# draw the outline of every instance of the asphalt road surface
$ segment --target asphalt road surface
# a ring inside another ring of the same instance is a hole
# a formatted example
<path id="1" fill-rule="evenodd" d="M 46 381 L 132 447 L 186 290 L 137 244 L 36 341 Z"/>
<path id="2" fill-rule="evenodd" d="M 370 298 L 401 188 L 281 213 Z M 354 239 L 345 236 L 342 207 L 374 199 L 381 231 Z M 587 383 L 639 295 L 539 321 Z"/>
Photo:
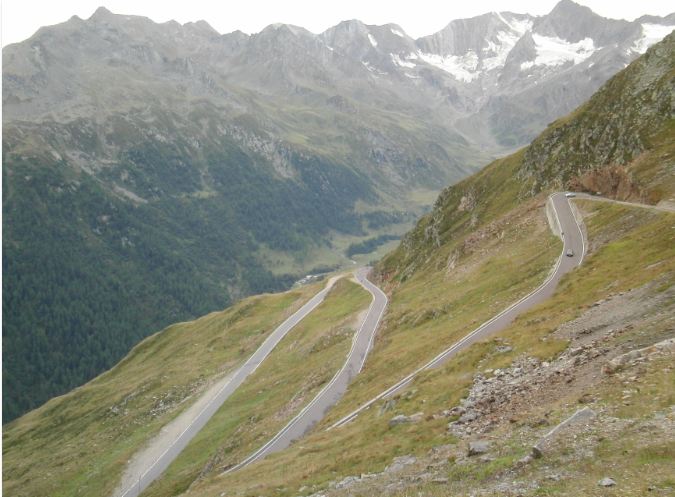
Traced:
<path id="1" fill-rule="evenodd" d="M 351 349 L 343 366 L 330 381 L 314 398 L 310 403 L 267 443 L 240 463 L 228 469 L 225 473 L 234 471 L 263 458 L 270 453 L 282 450 L 290 445 L 292 441 L 301 437 L 324 417 L 325 413 L 342 397 L 353 377 L 361 371 L 372 345 L 373 339 L 381 318 L 389 301 L 384 293 L 367 279 L 369 268 L 361 268 L 355 274 L 357 280 L 373 297 L 369 310 L 358 331 L 354 336 Z"/>
<path id="2" fill-rule="evenodd" d="M 272 332 L 260 346 L 243 365 L 233 374 L 231 379 L 221 388 L 170 446 L 146 469 L 140 474 L 137 482 L 120 494 L 120 497 L 136 497 L 160 475 L 180 453 L 197 433 L 202 429 L 223 403 L 244 381 L 247 377 L 253 373 L 288 332 L 322 302 L 338 277 L 330 279 L 324 289 L 318 293 Z"/>
<path id="3" fill-rule="evenodd" d="M 407 386 L 422 371 L 440 366 L 461 351 L 467 348 L 474 343 L 506 328 L 518 315 L 552 296 L 562 276 L 581 264 L 586 250 L 584 238 L 580 227 L 576 220 L 568 199 L 564 193 L 556 193 L 550 196 L 560 230 L 563 234 L 563 249 L 551 274 L 538 288 L 480 326 L 427 363 L 329 427 L 329 430 L 344 425 L 355 418 L 362 412 L 381 399 L 389 397 Z"/>

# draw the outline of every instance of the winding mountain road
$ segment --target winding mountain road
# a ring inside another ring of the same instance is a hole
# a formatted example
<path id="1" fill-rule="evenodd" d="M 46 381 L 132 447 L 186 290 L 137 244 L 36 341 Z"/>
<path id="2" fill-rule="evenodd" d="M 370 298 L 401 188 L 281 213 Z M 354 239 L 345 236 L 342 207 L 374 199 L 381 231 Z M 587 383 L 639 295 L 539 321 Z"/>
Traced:
<path id="1" fill-rule="evenodd" d="M 317 307 L 324 299 L 334 284 L 342 276 L 337 276 L 330 279 L 324 288 L 274 330 L 250 357 L 230 378 L 216 393 L 182 432 L 168 446 L 161 455 L 146 467 L 128 470 L 122 482 L 134 481 L 132 485 L 123 488 L 114 495 L 121 497 L 136 497 L 162 473 L 205 425 L 230 395 L 242 384 L 246 378 L 254 372 L 290 330 Z M 129 470 L 134 476 L 129 479 Z"/>
<path id="2" fill-rule="evenodd" d="M 422 371 L 437 367 L 474 343 L 507 327 L 518 315 L 550 297 L 562 276 L 582 263 L 585 253 L 584 236 L 567 198 L 564 193 L 555 193 L 549 197 L 563 243 L 563 249 L 550 275 L 538 288 L 483 324 L 421 367 L 332 425 L 328 430 L 344 425 L 353 419 L 380 399 L 391 396 L 406 386 Z M 238 464 L 226 470 L 224 474 L 240 469 L 274 452 L 284 449 L 311 429 L 344 394 L 350 382 L 362 369 L 374 338 L 379 323 L 388 303 L 387 296 L 367 279 L 368 268 L 361 268 L 355 272 L 356 279 L 374 297 L 360 328 L 354 336 L 351 349 L 342 367 L 331 380 L 293 419 L 262 447 Z M 164 471 L 225 401 L 248 376 L 252 374 L 283 337 L 300 321 L 321 303 L 336 279 L 332 278 L 326 287 L 277 328 L 221 389 L 192 422 L 171 445 L 139 478 L 137 482 L 118 497 L 135 497 Z"/>
<path id="3" fill-rule="evenodd" d="M 556 221 L 563 240 L 563 248 L 551 274 L 538 288 L 484 323 L 447 349 L 442 352 L 428 362 L 329 427 L 328 430 L 342 426 L 356 418 L 359 414 L 381 399 L 390 397 L 412 382 L 415 377 L 423 371 L 438 367 L 472 344 L 506 328 L 518 315 L 549 298 L 554 292 L 561 277 L 582 263 L 586 249 L 584 236 L 565 193 L 554 193 L 549 198 L 556 216 Z"/>
<path id="4" fill-rule="evenodd" d="M 585 193 L 577 193 L 576 197 L 581 200 L 588 200 L 602 202 L 608 202 L 629 207 L 635 208 L 635 207 L 663 212 L 675 213 L 675 207 L 672 202 L 665 201 L 655 205 L 626 201 L 617 200 L 596 195 L 592 195 Z"/>
<path id="5" fill-rule="evenodd" d="M 361 268 L 354 273 L 359 282 L 373 297 L 368 312 L 359 329 L 353 338 L 351 349 L 342 367 L 325 387 L 315 396 L 313 400 L 268 442 L 240 463 L 224 472 L 229 473 L 261 459 L 270 453 L 282 450 L 290 445 L 292 441 L 303 436 L 313 426 L 323 418 L 328 409 L 334 405 L 344 394 L 353 377 L 361 371 L 372 345 L 373 339 L 381 318 L 389 301 L 384 293 L 367 279 L 369 268 Z"/>

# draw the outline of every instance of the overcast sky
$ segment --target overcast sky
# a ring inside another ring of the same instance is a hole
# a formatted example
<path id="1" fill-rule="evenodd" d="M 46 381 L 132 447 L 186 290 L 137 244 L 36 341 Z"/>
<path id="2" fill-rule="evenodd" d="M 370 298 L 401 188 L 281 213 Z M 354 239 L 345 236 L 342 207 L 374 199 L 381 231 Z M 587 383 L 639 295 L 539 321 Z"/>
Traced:
<path id="1" fill-rule="evenodd" d="M 41 26 L 55 24 L 65 21 L 74 15 L 87 19 L 99 5 L 104 5 L 114 13 L 148 16 L 158 23 L 174 19 L 182 23 L 204 19 L 222 34 L 239 29 L 249 34 L 258 32 L 267 25 L 277 22 L 299 25 L 317 33 L 345 19 L 359 19 L 369 24 L 383 24 L 392 22 L 398 24 L 414 38 L 441 30 L 450 20 L 474 16 L 496 10 L 535 14 L 545 14 L 553 8 L 557 0 L 334 0 L 324 2 L 317 0 L 197 0 L 180 1 L 134 0 L 0 0 L 2 11 L 2 46 L 28 38 Z M 675 10 L 673 0 L 576 0 L 581 4 L 588 6 L 597 13 L 606 17 L 632 20 L 644 14 L 665 15 Z"/>

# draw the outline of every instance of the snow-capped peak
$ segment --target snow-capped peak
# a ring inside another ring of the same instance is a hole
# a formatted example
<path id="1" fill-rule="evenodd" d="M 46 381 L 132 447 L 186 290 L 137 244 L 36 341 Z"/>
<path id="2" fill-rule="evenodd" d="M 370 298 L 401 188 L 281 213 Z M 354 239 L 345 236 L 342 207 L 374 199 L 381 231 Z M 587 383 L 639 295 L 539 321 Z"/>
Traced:
<path id="1" fill-rule="evenodd" d="M 575 43 L 571 43 L 556 37 L 550 37 L 534 34 L 532 36 L 536 50 L 536 59 L 521 63 L 521 69 L 527 69 L 535 65 L 556 66 L 571 62 L 575 65 L 585 60 L 593 54 L 597 50 L 591 38 L 586 38 Z"/>
<path id="2" fill-rule="evenodd" d="M 470 50 L 465 55 L 459 56 L 452 55 L 448 56 L 419 52 L 419 58 L 428 63 L 452 75 L 458 80 L 466 82 L 470 82 L 479 77 L 481 72 L 478 69 L 479 59 L 476 53 Z"/>
<path id="3" fill-rule="evenodd" d="M 484 57 L 481 64 L 483 70 L 490 70 L 503 67 L 510 52 L 519 40 L 524 34 L 532 29 L 533 21 L 528 19 L 519 20 L 513 17 L 510 21 L 506 19 L 502 13 L 496 12 L 495 15 L 507 26 L 508 30 L 500 30 L 496 34 L 497 41 L 487 40 L 487 45 L 483 50 Z"/>

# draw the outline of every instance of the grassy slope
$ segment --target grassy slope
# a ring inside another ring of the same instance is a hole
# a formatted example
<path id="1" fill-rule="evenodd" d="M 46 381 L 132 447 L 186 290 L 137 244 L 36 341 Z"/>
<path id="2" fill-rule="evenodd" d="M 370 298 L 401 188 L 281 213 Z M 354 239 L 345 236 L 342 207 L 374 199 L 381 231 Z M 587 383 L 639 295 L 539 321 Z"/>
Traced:
<path id="1" fill-rule="evenodd" d="M 14 496 L 58 495 L 103 495 L 112 491 L 129 457 L 167 422 L 183 411 L 207 385 L 209 379 L 227 374 L 250 355 L 270 332 L 287 316 L 321 288 L 323 282 L 281 294 L 257 296 L 247 299 L 224 311 L 210 314 L 195 321 L 173 325 L 141 342 L 116 367 L 70 393 L 52 400 L 40 408 L 3 427 L 3 491 Z"/>
<path id="2" fill-rule="evenodd" d="M 542 215 L 545 192 L 535 195 L 548 180 L 554 189 L 561 171 L 545 168 L 535 177 L 524 170 L 524 159 L 530 151 L 525 149 L 487 166 L 483 171 L 445 190 L 437 200 L 433 211 L 422 219 L 395 250 L 378 265 L 379 278 L 391 293 L 389 309 L 366 369 L 321 426 L 333 421 L 441 350 L 543 280 L 560 247 L 543 226 Z M 671 215 L 609 206 L 594 205 L 587 207 L 597 213 L 589 222 L 589 233 L 602 248 L 589 256 L 584 265 L 563 280 L 554 298 L 519 319 L 504 335 L 515 345 L 513 353 L 494 358 L 494 342 L 477 344 L 441 369 L 427 374 L 402 394 L 396 406 L 396 413 L 433 412 L 454 406 L 466 392 L 481 361 L 491 360 L 495 367 L 509 364 L 515 355 L 523 352 L 543 358 L 552 358 L 567 346 L 564 341 L 545 338 L 556 326 L 579 315 L 582 309 L 613 292 L 636 287 L 663 275 L 672 286 L 675 260 Z M 445 431 L 446 420 L 428 418 L 422 423 L 388 428 L 389 415 L 380 417 L 378 405 L 360 416 L 357 421 L 335 432 L 317 431 L 298 445 L 239 472 L 202 483 L 196 489 L 200 495 L 217 495 L 225 488 L 229 495 L 293 495 L 301 486 L 316 490 L 330 481 L 349 475 L 382 470 L 395 455 L 425 453 L 432 445 L 455 442 Z M 654 188 L 653 178 L 666 177 L 673 163 L 667 152 L 672 146 L 672 123 L 667 119 L 652 127 L 653 121 L 629 130 L 640 134 L 649 148 L 628 166 L 638 178 L 642 174 L 647 188 Z M 573 147 L 578 127 L 598 125 L 604 120 L 592 102 L 563 120 L 567 134 L 558 142 L 557 123 L 538 141 L 537 151 L 545 150 L 548 137 L 555 136 L 554 144 Z M 641 83 L 640 73 L 633 71 L 607 84 L 612 89 L 623 84 L 627 93 L 635 95 L 633 84 Z M 656 84 L 661 87 L 673 78 L 668 71 Z M 671 182 L 666 182 L 664 194 L 672 195 Z M 571 178 L 579 170 L 575 168 L 561 176 Z"/>
<path id="3" fill-rule="evenodd" d="M 539 284 L 545 277 L 559 252 L 559 241 L 549 233 L 540 198 L 489 224 L 482 237 L 469 233 L 438 249 L 424 267 L 393 291 L 388 313 L 366 367 L 337 406 L 321 424 L 322 428 L 433 356 L 464 334 Z M 446 421 L 439 419 L 419 425 L 402 426 L 392 430 L 387 425 L 388 418 L 377 417 L 379 407 L 364 415 L 363 420 L 329 434 L 319 431 L 290 450 L 270 456 L 266 461 L 228 476 L 211 480 L 196 488 L 208 494 L 224 487 L 234 494 L 292 494 L 307 483 L 320 484 L 341 475 L 380 471 L 397 455 L 424 452 L 430 447 L 448 440 L 445 430 Z M 447 383 L 440 393 L 439 403 L 447 403 L 459 398 L 470 378 L 466 364 L 458 373 L 446 375 Z M 472 249 L 466 249 L 457 263 L 456 270 L 444 271 L 448 255 L 467 240 Z M 419 404 L 419 396 L 414 394 L 415 401 L 400 404 L 403 413 L 410 414 L 422 410 L 428 413 L 428 406 Z M 252 481 L 258 482 L 254 488 L 249 485 Z M 485 295 L 497 296 L 489 299 Z"/>
<path id="4" fill-rule="evenodd" d="M 434 392 L 447 387 L 458 369 L 473 372 L 486 367 L 495 368 L 508 366 L 517 356 L 524 353 L 549 361 L 555 357 L 551 345 L 558 342 L 558 351 L 567 345 L 551 336 L 560 326 L 580 316 L 596 302 L 654 281 L 660 282 L 650 292 L 661 292 L 675 284 L 675 235 L 671 232 L 675 215 L 615 205 L 579 202 L 585 212 L 591 242 L 602 240 L 579 269 L 565 277 L 554 297 L 521 317 L 498 337 L 513 346 L 513 351 L 502 355 L 495 352 L 496 341 L 476 345 L 464 355 L 461 363 L 430 374 L 416 385 L 420 396 L 435 397 Z M 560 482 L 550 478 L 533 495 L 595 495 L 598 481 L 610 472 L 619 482 L 618 495 L 636 495 L 651 484 L 673 485 L 672 475 L 673 445 L 651 436 L 646 444 L 638 430 L 628 429 L 618 437 L 608 437 L 601 427 L 587 438 L 579 437 L 579 443 L 588 443 L 588 438 L 600 442 L 595 451 L 582 458 L 570 457 L 572 449 L 564 444 L 554 449 L 545 458 L 508 477 L 532 481 L 532 473 L 550 471 L 575 475 L 573 486 L 567 477 Z M 635 420 L 648 420 L 656 412 L 670 407 L 675 399 L 672 388 L 675 372 L 663 359 L 645 366 L 636 384 L 635 378 L 628 383 L 638 389 L 630 404 L 625 402 L 626 384 L 613 377 L 603 378 L 588 386 L 581 397 L 577 391 L 558 398 L 544 405 L 533 404 L 528 411 L 519 414 L 517 424 L 543 418 L 544 413 L 554 424 L 566 418 L 578 408 L 582 398 L 596 399 L 595 409 L 629 422 L 629 426 L 636 426 Z M 513 470 L 515 461 L 529 452 L 529 443 L 513 430 L 501 430 L 490 437 L 498 441 L 499 458 L 489 464 L 450 465 L 448 473 L 449 483 L 445 488 L 424 487 L 419 489 L 424 496 L 444 496 L 479 488 L 498 477 L 507 469 Z M 662 329 L 635 330 L 631 330 L 620 341 L 652 343 L 659 334 L 672 335 L 672 330 Z M 658 307 L 644 313 L 659 313 Z M 615 343 L 608 341 L 605 346 L 616 347 Z"/>
<path id="5" fill-rule="evenodd" d="M 670 229 L 675 221 L 675 215 L 611 205 L 586 202 L 583 207 L 594 215 L 587 220 L 590 238 L 599 242 L 595 251 L 589 254 L 585 264 L 564 278 L 553 298 L 521 317 L 499 336 L 513 346 L 513 351 L 503 354 L 494 352 L 499 342 L 493 340 L 476 344 L 440 369 L 427 373 L 400 395 L 394 411 L 381 415 L 382 401 L 347 426 L 332 432 L 319 431 L 290 449 L 234 474 L 204 482 L 195 489 L 200 496 L 216 496 L 226 488 L 229 495 L 295 495 L 302 486 L 315 491 L 330 481 L 349 475 L 380 471 L 397 455 L 412 454 L 423 455 L 434 445 L 458 443 L 446 430 L 447 418 L 433 419 L 430 415 L 452 407 L 465 395 L 476 371 L 487 366 L 493 368 L 507 366 L 517 356 L 524 353 L 551 360 L 568 344 L 549 336 L 559 325 L 577 317 L 595 302 L 615 293 L 638 287 L 660 276 L 666 288 L 675 283 L 675 237 Z M 425 489 L 429 495 L 452 495 L 470 485 L 479 485 L 511 464 L 530 449 L 523 441 L 508 439 L 507 433 L 500 458 L 489 465 L 450 468 L 449 477 L 457 481 L 457 487 Z M 596 474 L 609 461 L 637 474 L 633 458 L 619 458 L 610 448 L 622 446 L 621 439 L 605 442 L 600 459 L 593 462 L 594 472 L 583 479 L 586 491 L 596 486 Z M 389 428 L 388 421 L 396 413 L 411 414 L 424 411 L 426 419 L 420 423 Z M 562 399 L 551 407 L 553 419 L 560 419 L 569 414 L 570 399 Z M 662 455 L 650 463 L 660 475 L 667 470 L 668 458 Z M 612 408 L 618 403 L 612 399 L 617 387 L 600 392 Z M 437 305 L 444 303 L 447 297 L 443 294 L 427 293 L 428 300 Z M 658 439 L 642 451 L 659 455 L 663 452 Z M 341 411 L 355 406 L 353 391 L 340 404 Z M 662 378 L 653 380 L 664 386 L 674 380 L 672 370 Z M 666 395 L 656 403 L 663 407 L 673 398 Z M 391 302 L 390 316 L 400 307 L 395 298 Z M 381 349 L 375 351 L 370 367 L 376 365 Z M 644 403 L 644 413 L 651 412 L 655 405 Z M 652 375 L 664 375 L 657 370 Z M 373 373 L 367 369 L 364 376 Z"/>
<path id="6" fill-rule="evenodd" d="M 366 400 L 436 355 L 473 329 L 535 288 L 545 279 L 560 250 L 560 242 L 549 233 L 541 202 L 535 201 L 511 215 L 491 223 L 478 233 L 467 234 L 437 249 L 427 263 L 399 286 L 392 290 L 389 310 L 378 334 L 373 352 L 362 375 L 354 382 L 343 403 L 328 416 L 326 422 L 331 422 L 344 415 L 351 406 Z M 455 268 L 448 269 L 448 260 L 454 260 Z"/>
<path id="7" fill-rule="evenodd" d="M 652 147 L 630 164 L 630 170 L 639 184 L 644 185 L 647 192 L 647 201 L 655 203 L 661 200 L 675 201 L 675 142 L 672 138 L 675 134 L 675 119 L 671 119 L 662 129 L 650 137 Z"/>
<path id="8" fill-rule="evenodd" d="M 240 461 L 268 440 L 313 398 L 342 365 L 349 349 L 359 314 L 370 304 L 370 295 L 357 283 L 341 279 L 323 303 L 286 336 L 260 367 L 223 405 L 206 426 L 162 476 L 143 495 L 175 495 L 180 493 L 202 474 L 218 474 L 225 467 Z"/>

